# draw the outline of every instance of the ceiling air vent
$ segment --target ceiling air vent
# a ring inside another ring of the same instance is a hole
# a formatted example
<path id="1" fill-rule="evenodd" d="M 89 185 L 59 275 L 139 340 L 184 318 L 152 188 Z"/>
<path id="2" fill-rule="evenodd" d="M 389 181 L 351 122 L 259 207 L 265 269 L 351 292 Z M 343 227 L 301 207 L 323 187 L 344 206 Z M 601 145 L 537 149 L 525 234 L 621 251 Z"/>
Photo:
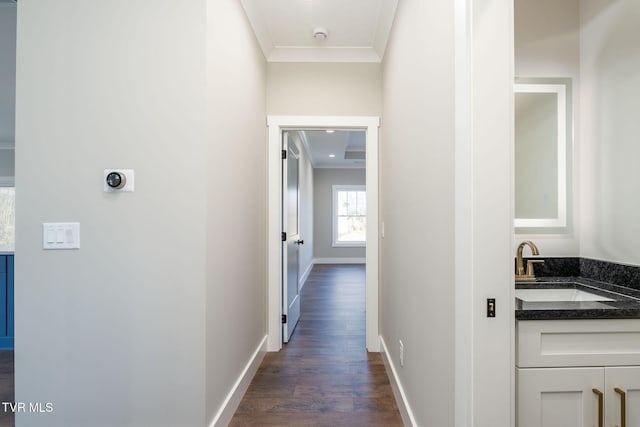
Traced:
<path id="1" fill-rule="evenodd" d="M 344 155 L 344 159 L 347 160 L 364 160 L 365 158 L 366 152 L 364 151 L 345 151 Z"/>

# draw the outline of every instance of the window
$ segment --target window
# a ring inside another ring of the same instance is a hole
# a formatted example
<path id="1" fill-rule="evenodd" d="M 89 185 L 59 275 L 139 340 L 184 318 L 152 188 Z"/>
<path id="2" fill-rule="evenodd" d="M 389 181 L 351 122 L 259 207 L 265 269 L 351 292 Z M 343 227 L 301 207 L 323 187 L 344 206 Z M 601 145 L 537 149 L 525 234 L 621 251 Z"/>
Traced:
<path id="1" fill-rule="evenodd" d="M 364 247 L 366 243 L 366 187 L 363 185 L 333 185 L 333 247 Z"/>
<path id="2" fill-rule="evenodd" d="M 15 243 L 15 188 L 0 186 L 0 251 L 14 251 Z"/>

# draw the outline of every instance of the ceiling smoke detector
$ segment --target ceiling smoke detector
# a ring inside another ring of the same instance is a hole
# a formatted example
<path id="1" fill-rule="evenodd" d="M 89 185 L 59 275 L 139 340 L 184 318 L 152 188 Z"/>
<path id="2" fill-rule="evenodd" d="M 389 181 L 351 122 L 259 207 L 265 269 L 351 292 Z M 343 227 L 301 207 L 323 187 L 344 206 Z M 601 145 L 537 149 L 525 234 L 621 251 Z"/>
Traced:
<path id="1" fill-rule="evenodd" d="M 313 38 L 317 40 L 324 40 L 328 38 L 328 33 L 326 28 L 322 27 L 316 27 L 313 31 Z"/>

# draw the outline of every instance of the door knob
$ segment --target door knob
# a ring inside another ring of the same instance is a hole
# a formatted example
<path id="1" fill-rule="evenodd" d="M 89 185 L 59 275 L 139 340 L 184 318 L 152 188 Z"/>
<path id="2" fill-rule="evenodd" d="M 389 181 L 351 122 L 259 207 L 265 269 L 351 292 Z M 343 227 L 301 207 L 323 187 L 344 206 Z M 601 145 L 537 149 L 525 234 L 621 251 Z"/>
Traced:
<path id="1" fill-rule="evenodd" d="M 304 240 L 297 240 L 295 243 L 299 245 L 300 245 L 304 244 Z"/>

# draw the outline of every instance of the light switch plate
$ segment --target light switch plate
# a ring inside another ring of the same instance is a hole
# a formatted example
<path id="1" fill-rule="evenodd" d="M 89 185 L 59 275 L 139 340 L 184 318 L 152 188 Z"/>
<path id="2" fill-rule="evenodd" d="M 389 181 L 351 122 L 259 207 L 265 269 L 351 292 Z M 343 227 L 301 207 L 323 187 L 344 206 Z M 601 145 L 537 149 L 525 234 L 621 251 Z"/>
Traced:
<path id="1" fill-rule="evenodd" d="M 43 249 L 48 250 L 73 249 L 80 249 L 80 224 L 77 222 L 72 222 L 70 223 L 43 223 Z"/>

